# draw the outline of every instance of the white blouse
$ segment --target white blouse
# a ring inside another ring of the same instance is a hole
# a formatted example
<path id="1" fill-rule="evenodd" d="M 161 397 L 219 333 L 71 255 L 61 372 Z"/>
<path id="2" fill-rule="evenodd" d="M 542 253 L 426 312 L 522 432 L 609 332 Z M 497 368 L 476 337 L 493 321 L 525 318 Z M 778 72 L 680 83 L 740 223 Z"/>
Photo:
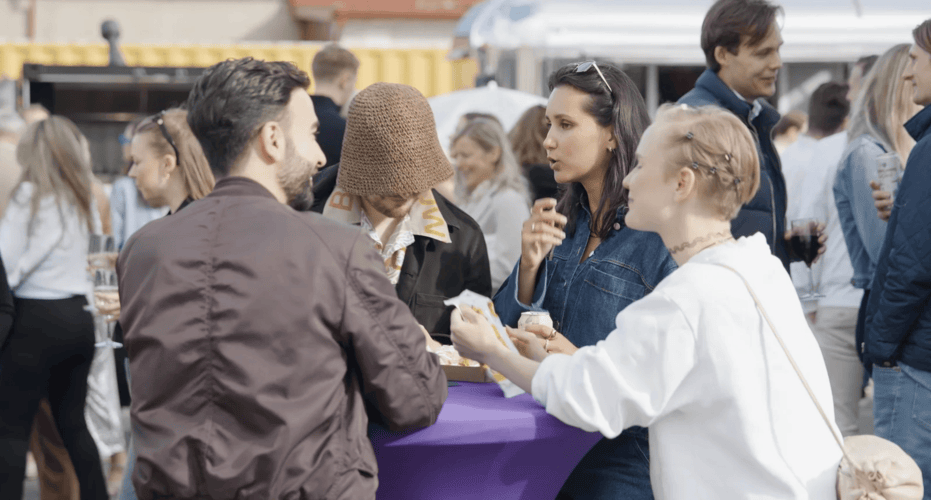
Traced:
<path id="1" fill-rule="evenodd" d="M 36 221 L 31 238 L 27 237 L 30 214 L 30 199 L 35 186 L 25 181 L 15 191 L 0 223 L 0 252 L 5 266 L 10 287 L 16 297 L 30 299 L 53 300 L 62 299 L 77 295 L 89 295 L 92 288 L 88 275 L 89 231 L 74 208 L 63 202 L 61 211 L 52 196 L 42 199 L 36 214 Z M 101 226 L 96 204 L 92 201 L 92 214 L 95 231 L 99 232 Z"/>
<path id="2" fill-rule="evenodd" d="M 552 355 L 544 360 L 532 381 L 532 393 L 548 412 L 570 425 L 614 437 L 630 426 L 649 427 L 652 485 L 656 499 L 833 499 L 841 451 L 739 276 L 715 263 L 724 263 L 740 272 L 753 288 L 832 423 L 834 418 L 832 395 L 821 352 L 805 320 L 792 282 L 778 259 L 772 256 L 764 237 L 758 234 L 703 251 L 662 281 L 654 291 L 617 314 L 615 331 L 595 346 L 583 347 L 574 356 Z"/>
<path id="3" fill-rule="evenodd" d="M 461 208 L 479 224 L 484 236 L 488 253 L 493 292 L 497 290 L 513 269 L 521 254 L 521 237 L 522 225 L 530 216 L 529 203 L 525 196 L 511 189 L 501 188 L 493 189 L 490 181 L 485 181 L 476 187 L 469 199 L 461 204 Z"/>

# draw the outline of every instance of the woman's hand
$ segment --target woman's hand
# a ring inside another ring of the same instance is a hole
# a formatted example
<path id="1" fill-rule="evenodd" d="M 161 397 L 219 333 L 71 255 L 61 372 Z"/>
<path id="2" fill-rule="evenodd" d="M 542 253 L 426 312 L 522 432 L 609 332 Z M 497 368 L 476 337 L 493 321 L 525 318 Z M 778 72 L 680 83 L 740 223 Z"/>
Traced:
<path id="1" fill-rule="evenodd" d="M 489 360 L 502 351 L 508 351 L 507 347 L 498 339 L 489 323 L 484 316 L 466 307 L 462 308 L 457 307 L 451 314 L 451 336 L 452 342 L 460 356 L 483 363 L 488 364 Z"/>
<path id="2" fill-rule="evenodd" d="M 573 344 L 563 335 L 552 328 L 541 325 L 527 325 L 527 330 L 536 335 L 543 346 L 547 353 L 553 354 L 557 353 L 571 355 L 579 349 Z"/>
<path id="3" fill-rule="evenodd" d="M 816 258 L 812 262 L 812 264 L 817 263 L 826 250 L 826 242 L 828 241 L 828 237 L 826 233 L 826 225 L 819 222 L 815 230 L 818 235 L 818 241 L 820 245 Z M 784 234 L 784 239 L 787 241 L 791 240 L 792 232 L 787 230 Z M 795 258 L 802 260 L 800 255 L 794 255 Z M 790 252 L 790 256 L 794 254 L 791 250 L 792 246 L 789 246 Z"/>
<path id="4" fill-rule="evenodd" d="M 531 211 L 531 217 L 524 222 L 521 235 L 522 247 L 521 265 L 524 269 L 536 270 L 552 249 L 562 243 L 566 236 L 562 229 L 567 224 L 567 218 L 554 210 L 557 202 L 554 198 L 543 198 L 535 202 Z"/>
<path id="5" fill-rule="evenodd" d="M 893 200 L 892 193 L 885 191 L 881 191 L 881 188 L 878 182 L 874 181 L 870 181 L 870 186 L 873 190 L 872 195 L 877 212 L 877 216 L 882 220 L 888 222 L 890 217 L 893 204 Z"/>
<path id="6" fill-rule="evenodd" d="M 523 357 L 539 362 L 546 358 L 548 354 L 544 348 L 544 342 L 535 334 L 528 331 L 507 327 L 508 334 L 515 346 Z"/>
<path id="7" fill-rule="evenodd" d="M 94 291 L 94 306 L 96 309 L 98 314 L 107 318 L 111 321 L 120 319 L 121 306 L 118 292 L 112 291 Z"/>

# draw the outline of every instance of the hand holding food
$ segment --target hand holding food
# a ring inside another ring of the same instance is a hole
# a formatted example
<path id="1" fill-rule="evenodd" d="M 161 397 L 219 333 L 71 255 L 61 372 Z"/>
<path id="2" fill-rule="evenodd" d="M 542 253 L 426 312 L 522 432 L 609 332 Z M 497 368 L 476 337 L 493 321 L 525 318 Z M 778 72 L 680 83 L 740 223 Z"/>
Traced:
<path id="1" fill-rule="evenodd" d="M 451 318 L 451 336 L 453 344 L 461 356 L 484 363 L 496 353 L 500 351 L 506 351 L 507 347 L 498 337 L 490 324 L 483 315 L 476 312 L 467 307 L 453 310 Z"/>

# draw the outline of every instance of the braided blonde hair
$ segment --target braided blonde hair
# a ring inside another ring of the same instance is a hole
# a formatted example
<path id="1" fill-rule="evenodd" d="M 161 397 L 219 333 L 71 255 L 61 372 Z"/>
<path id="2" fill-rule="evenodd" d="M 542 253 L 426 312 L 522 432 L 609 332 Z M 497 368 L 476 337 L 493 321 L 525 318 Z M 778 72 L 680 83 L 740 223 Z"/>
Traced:
<path id="1" fill-rule="evenodd" d="M 721 216 L 729 220 L 735 218 L 742 207 L 755 196 L 760 184 L 760 163 L 755 143 L 748 129 L 738 118 L 728 111 L 716 106 L 695 107 L 663 105 L 657 113 L 655 123 L 668 125 L 665 147 L 669 158 L 668 175 L 673 176 L 684 167 L 690 168 L 696 173 L 700 195 L 711 203 Z"/>

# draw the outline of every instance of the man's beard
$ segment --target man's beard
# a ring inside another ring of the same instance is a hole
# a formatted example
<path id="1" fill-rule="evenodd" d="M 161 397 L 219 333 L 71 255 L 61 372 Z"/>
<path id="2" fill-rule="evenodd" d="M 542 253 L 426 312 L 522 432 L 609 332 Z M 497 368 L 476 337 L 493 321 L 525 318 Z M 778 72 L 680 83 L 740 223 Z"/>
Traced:
<path id="1" fill-rule="evenodd" d="M 312 176 L 315 169 L 312 163 L 297 155 L 292 142 L 288 141 L 286 148 L 286 156 L 285 163 L 278 175 L 278 179 L 287 198 L 287 204 L 297 211 L 305 212 L 311 210 L 313 203 L 313 195 L 312 191 L 313 183 Z"/>
<path id="2" fill-rule="evenodd" d="M 301 212 L 307 212 L 312 210 L 314 199 L 312 189 L 313 185 L 312 178 L 308 178 L 305 182 L 303 188 L 296 195 L 292 197 L 289 194 L 289 200 L 288 205 L 295 210 Z"/>

